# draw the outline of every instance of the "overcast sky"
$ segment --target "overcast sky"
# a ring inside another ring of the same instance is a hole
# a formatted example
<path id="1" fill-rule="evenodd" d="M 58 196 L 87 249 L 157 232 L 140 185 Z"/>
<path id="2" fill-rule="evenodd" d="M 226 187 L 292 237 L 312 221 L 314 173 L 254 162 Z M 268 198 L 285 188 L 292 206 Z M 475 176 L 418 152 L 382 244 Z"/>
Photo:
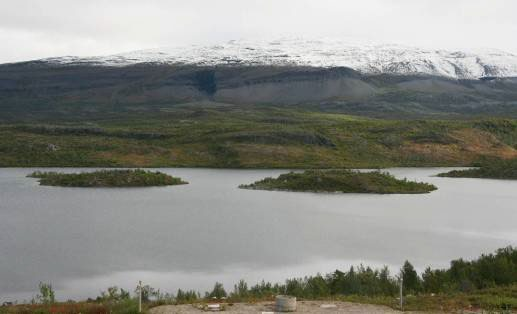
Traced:
<path id="1" fill-rule="evenodd" d="M 155 47 L 191 44 L 215 43 L 235 39 L 272 39 L 286 36 L 348 38 L 397 43 L 434 48 L 460 49 L 465 48 L 495 48 L 517 53 L 517 1 L 513 0 L 138 0 L 0 0 L 0 63 L 63 55 L 101 55 Z"/>

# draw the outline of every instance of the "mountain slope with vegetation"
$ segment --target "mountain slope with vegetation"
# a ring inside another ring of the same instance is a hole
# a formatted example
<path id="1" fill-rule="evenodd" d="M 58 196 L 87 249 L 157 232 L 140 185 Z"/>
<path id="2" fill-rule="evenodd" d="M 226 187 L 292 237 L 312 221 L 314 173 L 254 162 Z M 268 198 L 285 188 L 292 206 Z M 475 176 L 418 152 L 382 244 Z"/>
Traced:
<path id="1" fill-rule="evenodd" d="M 385 118 L 455 118 L 490 115 L 494 116 L 517 117 L 517 79 L 508 77 L 461 80 L 425 75 L 364 74 L 345 67 L 326 68 L 301 66 L 197 66 L 187 65 L 143 64 L 121 67 L 82 65 L 56 65 L 38 61 L 0 65 L 0 122 L 10 122 L 53 121 L 59 119 L 68 119 L 81 121 L 132 114 L 150 114 L 165 110 L 173 110 L 179 105 L 208 101 L 233 105 L 245 105 L 249 104 L 304 107 L 310 110 Z"/>
<path id="2" fill-rule="evenodd" d="M 509 159 L 517 157 L 517 121 L 508 119 L 453 120 L 390 120 L 359 117 L 341 114 L 272 106 L 232 105 L 213 103 L 193 103 L 168 109 L 162 109 L 155 113 L 127 114 L 116 117 L 107 116 L 101 119 L 58 120 L 52 123 L 12 123 L 0 125 L 0 166 L 42 167 L 47 166 L 168 167 L 297 168 L 370 168 L 400 166 L 468 166 L 486 157 Z"/>
<path id="3" fill-rule="evenodd" d="M 153 167 L 177 166 L 271 168 L 323 168 L 413 166 L 467 166 L 484 157 L 510 159 L 516 157 L 517 130 L 515 121 L 510 117 L 517 117 L 517 78 L 490 78 L 461 80 L 425 75 L 366 74 L 342 67 L 272 66 L 200 66 L 172 64 L 139 64 L 119 67 L 76 64 L 65 65 L 39 61 L 0 65 L 0 166 L 74 166 Z"/>

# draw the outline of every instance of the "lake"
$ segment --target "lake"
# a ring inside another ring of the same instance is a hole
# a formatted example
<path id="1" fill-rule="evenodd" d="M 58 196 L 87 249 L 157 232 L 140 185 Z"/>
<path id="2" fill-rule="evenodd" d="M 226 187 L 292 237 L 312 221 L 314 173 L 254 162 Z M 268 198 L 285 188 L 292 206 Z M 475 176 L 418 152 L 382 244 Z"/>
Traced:
<path id="1" fill-rule="evenodd" d="M 429 168 L 406 168 L 388 169 L 397 177 L 434 183 L 440 189 L 429 194 L 409 195 L 326 194 L 240 190 L 238 185 L 286 172 L 275 170 L 159 169 L 189 181 L 190 185 L 146 188 L 70 188 L 39 186 L 36 180 L 24 177 L 35 169 L 3 168 L 0 172 L 0 301 L 29 299 L 36 294 L 39 281 L 52 283 L 60 300 L 95 297 L 108 287 L 115 285 L 133 291 L 138 280 L 164 291 L 175 292 L 178 288 L 205 291 L 212 287 L 215 281 L 223 282 L 228 291 L 241 278 L 253 284 L 261 280 L 280 281 L 290 277 L 330 272 L 338 268 L 345 270 L 360 263 L 375 266 L 386 265 L 396 272 L 407 258 L 417 269 L 422 270 L 427 266 L 446 267 L 452 258 L 473 258 L 501 247 L 517 244 L 517 181 L 439 178 L 432 175 L 451 169 Z M 87 169 L 67 168 L 51 170 L 74 172 Z"/>

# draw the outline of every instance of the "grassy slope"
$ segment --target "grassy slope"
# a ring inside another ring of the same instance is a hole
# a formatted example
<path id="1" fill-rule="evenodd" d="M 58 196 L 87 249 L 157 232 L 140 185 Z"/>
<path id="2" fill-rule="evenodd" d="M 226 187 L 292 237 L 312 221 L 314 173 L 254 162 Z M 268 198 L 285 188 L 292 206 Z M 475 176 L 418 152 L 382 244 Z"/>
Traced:
<path id="1" fill-rule="evenodd" d="M 281 107 L 259 106 L 237 106 L 221 104 L 197 104 L 170 106 L 155 113 L 127 113 L 122 116 L 94 120 L 58 121 L 46 124 L 44 128 L 33 125 L 0 124 L 0 166 L 117 166 L 140 167 L 191 166 L 198 167 L 302 168 L 373 167 L 402 166 L 449 166 L 468 165 L 484 156 L 507 158 L 517 157 L 517 120 L 465 120 L 461 121 L 415 120 L 406 121 L 373 119 Z"/>

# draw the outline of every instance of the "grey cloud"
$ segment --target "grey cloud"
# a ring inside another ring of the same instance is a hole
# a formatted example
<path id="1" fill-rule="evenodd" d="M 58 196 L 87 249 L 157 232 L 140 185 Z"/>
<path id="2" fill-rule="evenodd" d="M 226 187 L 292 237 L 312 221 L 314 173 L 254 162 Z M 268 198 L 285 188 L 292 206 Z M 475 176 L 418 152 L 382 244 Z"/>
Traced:
<path id="1" fill-rule="evenodd" d="M 94 55 L 114 53 L 130 50 L 193 43 L 211 43 L 239 38 L 269 38 L 294 35 L 316 37 L 320 36 L 361 38 L 440 48 L 489 47 L 517 52 L 517 43 L 513 39 L 517 31 L 517 20 L 513 17 L 517 9 L 517 2 L 510 0 L 451 0 L 447 1 L 425 0 L 260 0 L 150 0 L 146 1 L 128 0 L 45 0 L 7 0 L 0 3 L 0 41 L 3 47 L 0 51 L 0 62 L 12 61 L 60 55 Z"/>

